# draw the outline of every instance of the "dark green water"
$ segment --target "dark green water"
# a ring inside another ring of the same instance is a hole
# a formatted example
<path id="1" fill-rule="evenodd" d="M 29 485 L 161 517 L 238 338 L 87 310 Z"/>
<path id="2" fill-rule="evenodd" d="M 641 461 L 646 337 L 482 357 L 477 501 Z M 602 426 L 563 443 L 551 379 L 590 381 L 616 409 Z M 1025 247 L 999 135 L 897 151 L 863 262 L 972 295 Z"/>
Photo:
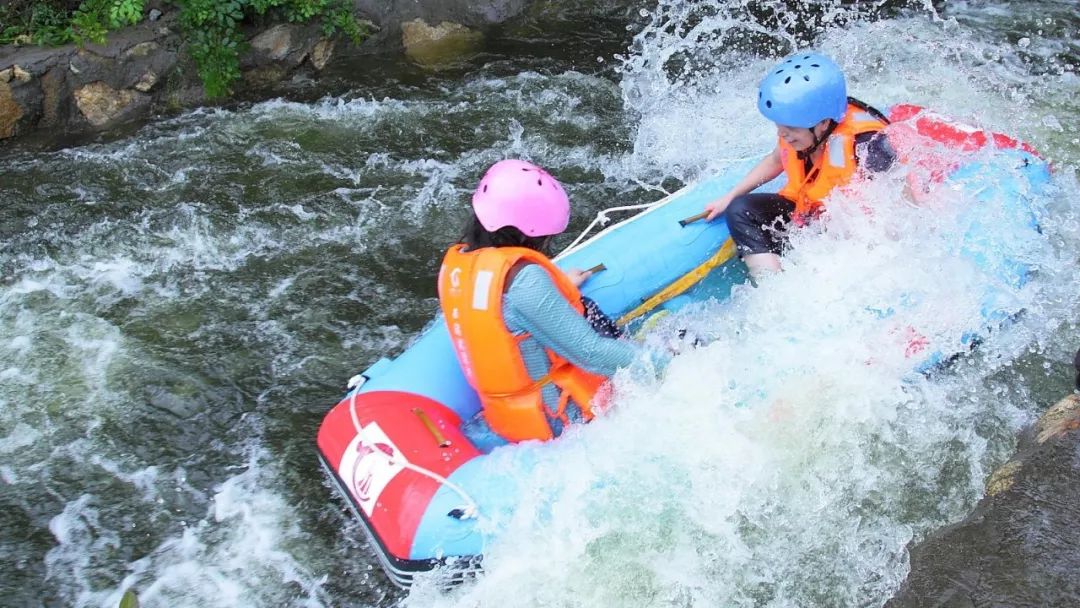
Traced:
<path id="1" fill-rule="evenodd" d="M 884 105 L 898 100 L 922 103 L 1028 140 L 1054 160 L 1057 173 L 1047 208 L 1046 242 L 1030 255 L 1041 274 L 1033 287 L 1019 295 L 1029 312 L 1022 322 L 941 378 L 904 388 L 898 374 L 854 380 L 840 358 L 819 355 L 815 384 L 760 364 L 732 365 L 732 353 L 753 358 L 755 343 L 783 360 L 790 310 L 745 299 L 696 319 L 703 326 L 724 325 L 730 348 L 688 355 L 660 388 L 627 384 L 624 414 L 566 442 L 570 454 L 605 454 L 604 463 L 554 483 L 569 514 L 556 535 L 584 543 L 549 544 L 544 526 L 525 520 L 512 529 L 513 547 L 493 547 L 490 577 L 448 596 L 423 587 L 406 599 L 383 579 L 358 529 L 317 468 L 313 440 L 322 415 L 340 396 L 346 380 L 382 355 L 397 353 L 429 322 L 436 308 L 434 278 L 442 249 L 458 236 L 471 186 L 489 163 L 505 157 L 526 157 L 548 168 L 569 188 L 576 214 L 565 243 L 602 207 L 643 202 L 768 148 L 774 134 L 754 114 L 752 89 L 764 67 L 792 41 L 722 2 L 645 5 L 645 14 L 606 12 L 505 29 L 481 57 L 435 75 L 398 62 L 334 68 L 322 96 L 192 112 L 104 141 L 44 153 L 12 146 L 0 151 L 0 586 L 4 606 L 115 606 L 124 587 L 135 586 L 145 606 L 627 605 L 880 605 L 906 574 L 905 543 L 962 516 L 978 498 L 983 477 L 1010 454 L 1013 433 L 1070 386 L 1069 363 L 1078 339 L 1076 169 L 1080 155 L 1075 5 L 1045 1 L 1028 3 L 954 3 L 866 20 L 841 9 L 815 41 L 847 68 L 859 97 Z M 768 426 L 751 412 L 714 405 L 701 387 L 738 381 L 794 403 L 813 394 L 819 434 Z M 720 421 L 735 434 L 713 442 L 676 416 L 666 428 L 634 421 L 657 403 Z M 954 278 L 926 273 L 895 275 L 943 302 L 968 292 L 943 290 Z M 572 489 L 592 475 L 615 480 L 602 498 L 577 495 Z M 841 334 L 833 348 L 858 354 L 863 336 Z M 815 275 L 821 290 L 852 278 L 842 271 Z M 819 255 L 845 268 L 845 250 L 823 248 Z M 788 21 L 800 18 L 781 3 L 762 3 Z M 639 459 L 642 445 L 653 445 L 661 460 Z M 762 309 L 777 323 L 762 327 Z"/>

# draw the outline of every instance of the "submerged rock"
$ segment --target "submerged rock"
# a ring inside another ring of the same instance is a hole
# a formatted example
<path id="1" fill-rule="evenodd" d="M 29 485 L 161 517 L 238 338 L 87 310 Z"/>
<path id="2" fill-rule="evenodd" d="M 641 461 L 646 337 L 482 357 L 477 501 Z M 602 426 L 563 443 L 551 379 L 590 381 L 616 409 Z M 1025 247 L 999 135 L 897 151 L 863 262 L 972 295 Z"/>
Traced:
<path id="1" fill-rule="evenodd" d="M 471 55 L 478 51 L 483 41 L 483 35 L 461 24 L 444 21 L 436 26 L 430 25 L 419 18 L 402 25 L 402 40 L 406 55 L 418 64 L 426 66 L 435 66 L 454 63 Z"/>
<path id="2" fill-rule="evenodd" d="M 1080 465 L 1080 395 L 1070 395 L 1054 406 L 1022 437 L 1016 455 L 992 475 L 987 485 L 987 495 L 966 520 L 937 532 L 911 548 L 911 572 L 895 597 L 885 604 L 887 608 L 922 607 L 956 608 L 985 606 L 1048 607 L 1080 605 Z"/>

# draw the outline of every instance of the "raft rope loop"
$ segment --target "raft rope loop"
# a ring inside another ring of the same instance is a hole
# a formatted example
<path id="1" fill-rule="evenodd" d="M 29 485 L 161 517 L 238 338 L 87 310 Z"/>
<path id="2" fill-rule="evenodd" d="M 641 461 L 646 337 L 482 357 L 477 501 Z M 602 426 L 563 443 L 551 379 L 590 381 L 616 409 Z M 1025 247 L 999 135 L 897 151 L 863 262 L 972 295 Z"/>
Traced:
<path id="1" fill-rule="evenodd" d="M 571 250 L 581 243 L 585 238 L 597 225 L 604 226 L 612 219 L 607 216 L 608 213 L 613 212 L 631 211 L 650 208 L 657 205 L 660 201 L 655 202 L 635 205 L 611 207 L 598 212 L 593 220 L 573 242 L 563 250 L 563 254 L 567 251 Z"/>
<path id="2" fill-rule="evenodd" d="M 649 203 L 634 205 L 612 207 L 599 211 L 593 220 L 572 243 L 561 251 L 559 256 L 577 247 L 597 225 L 605 226 L 612 219 L 608 217 L 608 213 L 641 210 L 652 208 L 666 202 L 672 194 L 661 187 L 649 185 L 635 178 L 635 183 L 647 190 L 661 191 L 665 196 L 659 200 Z M 743 163 L 753 160 L 757 160 L 761 157 L 756 155 L 742 158 L 723 158 L 713 160 L 711 164 L 726 164 Z"/>
<path id="3" fill-rule="evenodd" d="M 399 460 L 379 450 L 374 450 L 373 453 L 382 454 L 391 465 L 397 465 L 433 480 L 453 491 L 465 502 L 464 506 L 451 510 L 450 514 L 458 519 L 473 519 L 479 517 L 479 510 L 477 504 L 463 489 L 446 478 L 428 469 L 412 463 L 403 458 Z M 352 422 L 357 435 L 362 435 L 363 428 L 359 421 L 355 408 L 355 404 L 358 391 L 353 388 L 349 408 Z"/>

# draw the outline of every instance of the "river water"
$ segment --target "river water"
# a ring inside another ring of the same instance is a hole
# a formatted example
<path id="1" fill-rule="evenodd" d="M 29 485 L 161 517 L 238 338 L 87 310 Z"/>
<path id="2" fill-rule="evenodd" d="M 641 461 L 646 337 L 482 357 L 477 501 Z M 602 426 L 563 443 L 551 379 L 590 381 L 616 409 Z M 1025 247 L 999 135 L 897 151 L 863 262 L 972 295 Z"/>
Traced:
<path id="1" fill-rule="evenodd" d="M 778 2 L 660 1 L 626 12 L 583 9 L 504 29 L 485 54 L 452 69 L 431 74 L 395 61 L 340 66 L 322 85 L 329 94 L 187 113 L 97 141 L 50 152 L 10 145 L 0 153 L 0 605 L 116 606 L 124 588 L 136 588 L 144 606 L 878 606 L 891 596 L 907 573 L 906 544 L 966 515 L 981 495 L 984 478 L 1011 454 L 1015 433 L 1070 388 L 1070 356 L 1080 340 L 1080 214 L 1078 210 L 1080 21 L 1073 2 L 950 2 L 861 11 L 825 2 L 808 18 Z M 1029 141 L 1055 164 L 1052 192 L 1036 201 L 1044 235 L 1018 252 L 1037 270 L 1033 283 L 1009 294 L 1024 313 L 946 370 L 913 378 L 903 359 L 889 354 L 894 335 L 862 320 L 861 311 L 916 293 L 906 320 L 932 329 L 931 340 L 962 332 L 990 279 L 957 262 L 949 246 L 960 227 L 955 212 L 906 206 L 897 193 L 903 177 L 878 182 L 865 194 L 890 222 L 875 222 L 839 203 L 832 228 L 799 236 L 785 273 L 755 289 L 738 289 L 729 302 L 692 309 L 679 321 L 717 341 L 678 356 L 661 382 L 618 376 L 619 400 L 611 415 L 560 440 L 526 481 L 556 506 L 540 518 L 529 499 L 487 556 L 487 576 L 446 594 L 432 577 L 405 596 L 383 578 L 358 528 L 315 464 L 314 432 L 348 378 L 384 354 L 396 354 L 428 323 L 437 307 L 434 278 L 442 250 L 459 235 L 470 187 L 490 162 L 523 156 L 547 167 L 566 184 L 575 202 L 575 230 L 603 207 L 645 202 L 767 150 L 775 135 L 754 109 L 754 85 L 776 57 L 810 41 L 846 68 L 854 95 L 876 105 L 915 102 Z"/>

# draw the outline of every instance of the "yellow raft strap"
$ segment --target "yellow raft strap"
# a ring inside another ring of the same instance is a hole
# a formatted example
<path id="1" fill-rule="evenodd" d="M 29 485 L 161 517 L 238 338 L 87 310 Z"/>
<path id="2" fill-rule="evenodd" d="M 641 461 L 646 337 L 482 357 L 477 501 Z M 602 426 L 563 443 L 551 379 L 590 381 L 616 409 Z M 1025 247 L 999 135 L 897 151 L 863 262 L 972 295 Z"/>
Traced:
<path id="1" fill-rule="evenodd" d="M 715 254 L 703 263 L 675 281 L 631 311 L 619 319 L 617 323 L 621 326 L 636 318 L 649 312 L 671 299 L 681 294 L 699 282 L 714 269 L 730 260 L 735 255 L 735 246 L 733 241 L 729 238 Z"/>

